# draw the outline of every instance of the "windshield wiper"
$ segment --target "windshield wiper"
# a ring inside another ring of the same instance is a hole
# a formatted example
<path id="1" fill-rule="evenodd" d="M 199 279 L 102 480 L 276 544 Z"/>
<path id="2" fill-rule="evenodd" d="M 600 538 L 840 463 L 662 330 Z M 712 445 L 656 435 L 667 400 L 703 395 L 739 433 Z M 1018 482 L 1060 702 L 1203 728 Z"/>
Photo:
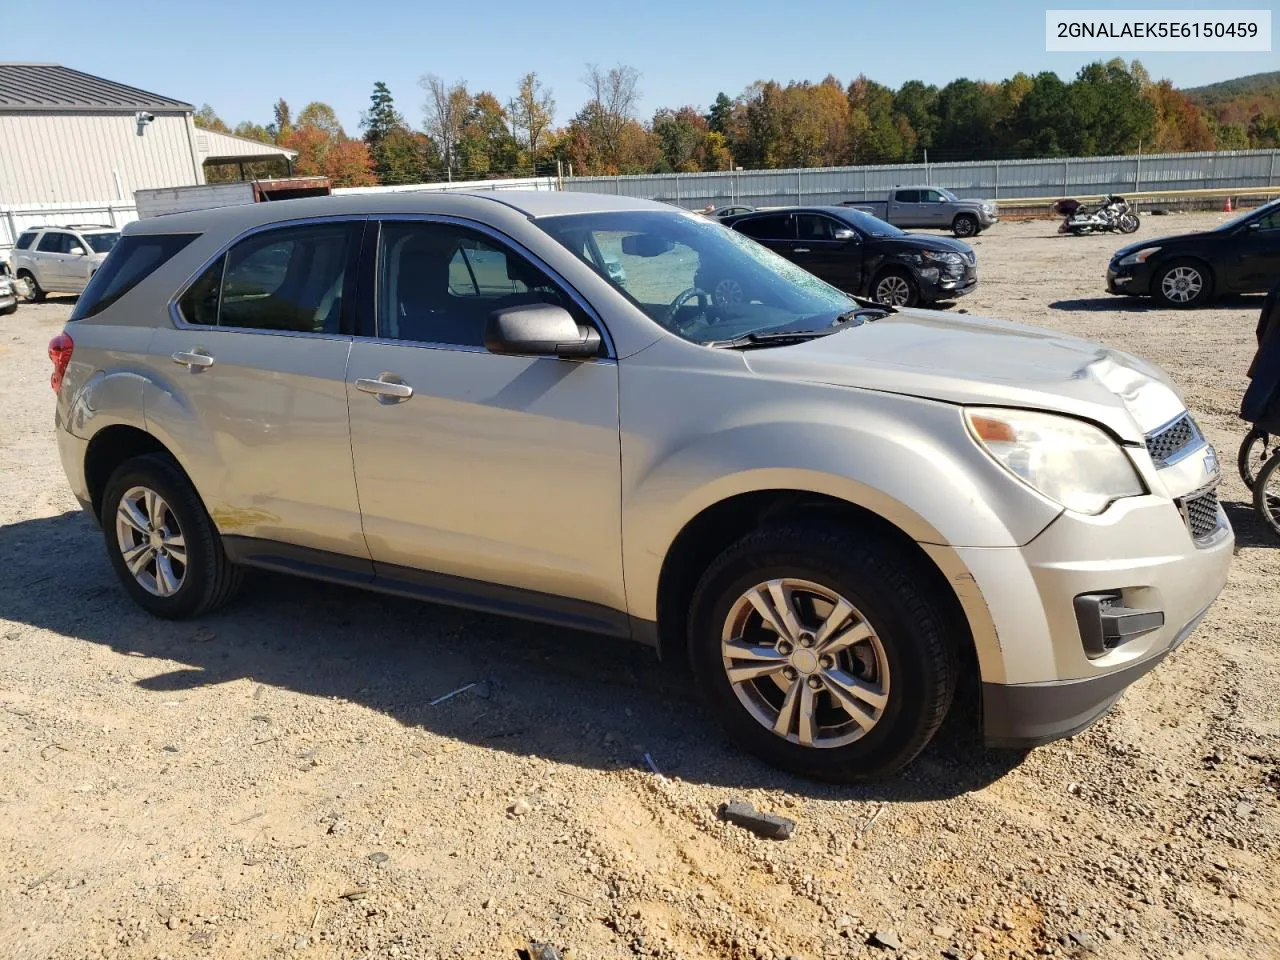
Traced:
<path id="1" fill-rule="evenodd" d="M 839 332 L 839 327 L 835 326 L 816 330 L 782 331 L 746 334 L 736 338 L 718 341 L 707 341 L 704 345 L 716 348 L 749 349 L 755 347 L 769 347 L 804 342 Z"/>

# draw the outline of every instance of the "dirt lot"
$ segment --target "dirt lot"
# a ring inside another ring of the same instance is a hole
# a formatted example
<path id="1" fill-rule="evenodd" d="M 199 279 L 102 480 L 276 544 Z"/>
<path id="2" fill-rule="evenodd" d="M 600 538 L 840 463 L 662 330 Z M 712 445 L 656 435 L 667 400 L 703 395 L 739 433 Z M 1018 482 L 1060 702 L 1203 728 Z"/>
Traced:
<path id="1" fill-rule="evenodd" d="M 1001 224 L 978 240 L 981 288 L 955 308 L 1059 328 L 1143 354 L 1170 369 L 1229 468 L 1223 494 L 1242 545 L 1227 590 L 1194 638 L 1085 735 L 1025 754 L 983 751 L 975 737 L 975 711 L 959 710 L 908 776 L 884 785 L 839 789 L 792 780 L 727 746 L 681 676 L 658 666 L 645 648 L 269 575 L 255 575 L 230 610 L 200 623 L 149 620 L 116 587 L 94 526 L 76 510 L 56 457 L 45 346 L 69 314 L 69 300 L 27 307 L 0 322 L 0 950 L 5 958 L 515 957 L 531 936 L 566 948 L 565 958 L 1053 957 L 1280 957 L 1280 547 L 1254 519 L 1231 465 L 1244 427 L 1236 418 L 1260 298 L 1239 299 L 1194 313 L 1163 312 L 1105 296 L 1101 276 L 1118 237 L 1059 238 L 1045 221 Z M 796 819 L 791 841 L 765 841 L 715 820 L 716 805 L 735 797 Z M 1145 218 L 1139 237 L 1213 226 L 1221 214 Z M 480 685 L 433 707 L 429 701 L 473 681 Z"/>

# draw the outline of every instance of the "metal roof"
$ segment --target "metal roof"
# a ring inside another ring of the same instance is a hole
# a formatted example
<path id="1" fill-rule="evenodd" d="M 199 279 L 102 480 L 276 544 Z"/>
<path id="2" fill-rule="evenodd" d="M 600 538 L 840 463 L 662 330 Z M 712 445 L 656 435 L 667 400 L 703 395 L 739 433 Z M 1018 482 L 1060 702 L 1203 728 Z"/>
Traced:
<path id="1" fill-rule="evenodd" d="M 55 64 L 0 62 L 0 112 L 111 112 L 143 110 L 173 112 L 191 112 L 193 105 Z"/>

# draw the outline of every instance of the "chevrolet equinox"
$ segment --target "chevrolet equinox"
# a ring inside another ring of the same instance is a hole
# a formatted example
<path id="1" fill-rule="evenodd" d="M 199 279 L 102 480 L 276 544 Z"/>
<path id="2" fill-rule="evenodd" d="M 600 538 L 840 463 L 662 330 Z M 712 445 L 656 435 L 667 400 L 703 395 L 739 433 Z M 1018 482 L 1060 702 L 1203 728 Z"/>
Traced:
<path id="1" fill-rule="evenodd" d="M 162 216 L 129 225 L 50 346 L 60 455 L 74 493 L 101 525 L 110 561 L 126 591 L 154 616 L 201 616 L 231 598 L 245 566 L 264 568 L 642 641 L 687 661 L 714 714 L 746 748 L 793 772 L 841 781 L 899 771 L 927 744 L 949 710 L 963 663 L 977 667 L 986 742 L 1026 747 L 1084 729 L 1190 634 L 1226 582 L 1234 536 L 1216 497 L 1218 461 L 1165 373 L 1137 358 L 1092 343 L 1006 322 L 884 307 L 848 296 L 732 229 L 666 204 L 576 192 L 327 196 Z M 751 295 L 727 300 L 711 293 L 727 280 Z"/>

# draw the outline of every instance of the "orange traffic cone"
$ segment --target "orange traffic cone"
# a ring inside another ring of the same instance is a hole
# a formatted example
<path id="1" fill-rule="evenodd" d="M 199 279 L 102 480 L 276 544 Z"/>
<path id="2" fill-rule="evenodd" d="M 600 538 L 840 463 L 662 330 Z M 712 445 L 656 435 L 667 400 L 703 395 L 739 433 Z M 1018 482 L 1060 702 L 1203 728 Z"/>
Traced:
<path id="1" fill-rule="evenodd" d="M 1227 196 L 1223 212 L 1228 213 L 1232 213 L 1232 207 L 1231 198 Z"/>

